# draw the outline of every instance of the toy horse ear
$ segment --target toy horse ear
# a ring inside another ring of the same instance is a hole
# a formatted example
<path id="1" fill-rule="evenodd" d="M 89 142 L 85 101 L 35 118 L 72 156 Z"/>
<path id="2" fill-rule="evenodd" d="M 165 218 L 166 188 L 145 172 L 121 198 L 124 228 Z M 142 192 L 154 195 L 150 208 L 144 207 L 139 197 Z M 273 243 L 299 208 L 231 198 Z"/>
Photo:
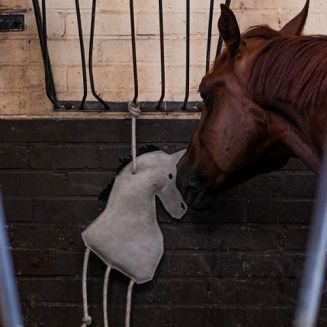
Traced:
<path id="1" fill-rule="evenodd" d="M 221 13 L 220 17 L 218 21 L 218 27 L 220 34 L 224 41 L 232 56 L 236 54 L 240 46 L 241 39 L 240 30 L 235 16 L 233 12 L 225 5 L 221 3 Z"/>
<path id="2" fill-rule="evenodd" d="M 289 36 L 293 36 L 300 35 L 303 29 L 308 15 L 309 5 L 310 1 L 308 0 L 307 0 L 305 5 L 301 12 L 285 25 L 280 31 L 283 35 Z"/>

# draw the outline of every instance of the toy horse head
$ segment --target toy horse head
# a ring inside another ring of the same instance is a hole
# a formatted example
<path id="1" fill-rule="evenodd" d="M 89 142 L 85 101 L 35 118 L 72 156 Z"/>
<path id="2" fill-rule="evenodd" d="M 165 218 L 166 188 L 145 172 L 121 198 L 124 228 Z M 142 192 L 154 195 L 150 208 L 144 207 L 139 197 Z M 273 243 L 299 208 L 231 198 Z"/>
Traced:
<path id="1" fill-rule="evenodd" d="M 106 263 L 109 269 L 114 268 L 130 278 L 133 283 L 141 284 L 152 280 L 155 272 L 164 252 L 163 237 L 157 221 L 155 196 L 159 198 L 167 211 L 173 218 L 180 219 L 185 213 L 187 208 L 176 186 L 177 163 L 185 152 L 183 151 L 170 155 L 156 149 L 155 151 L 144 153 L 137 157 L 137 173 L 132 175 L 132 164 L 124 160 L 123 167 L 119 167 L 119 172 L 115 179 L 110 191 L 110 195 L 105 209 L 94 222 L 83 231 L 82 237 L 87 248 L 83 272 L 83 288 L 86 295 L 86 270 L 89 252 L 92 251 Z M 107 288 L 106 284 L 109 277 L 109 273 L 107 269 L 105 281 L 104 294 Z M 84 320 L 89 322 L 86 308 L 84 304 Z M 84 303 L 86 303 L 86 296 L 84 296 Z M 105 327 L 107 319 L 105 314 Z"/>

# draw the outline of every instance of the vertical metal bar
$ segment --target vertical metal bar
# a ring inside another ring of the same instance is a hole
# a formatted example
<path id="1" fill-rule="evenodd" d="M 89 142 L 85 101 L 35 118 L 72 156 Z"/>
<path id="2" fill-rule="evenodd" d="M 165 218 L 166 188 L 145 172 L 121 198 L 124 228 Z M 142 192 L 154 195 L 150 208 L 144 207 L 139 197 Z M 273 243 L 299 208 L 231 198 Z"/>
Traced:
<path id="1" fill-rule="evenodd" d="M 93 71 L 93 53 L 94 35 L 95 25 L 96 5 L 96 0 L 93 0 L 92 4 L 92 8 L 91 25 L 90 32 L 89 53 L 89 70 L 90 82 L 91 90 L 93 95 L 105 108 L 105 109 L 109 110 L 110 108 L 106 102 L 97 94 L 95 87 Z"/>
<path id="2" fill-rule="evenodd" d="M 0 317 L 0 322 L 3 327 L 22 327 L 21 318 L 21 314 L 18 299 L 16 286 L 14 278 L 14 271 L 12 262 L 11 257 L 9 251 L 9 244 L 7 235 L 5 229 L 5 223 L 4 212 L 2 202 L 2 197 L 0 192 L 0 263 Z"/>
<path id="3" fill-rule="evenodd" d="M 218 41 L 216 53 L 216 56 L 219 56 L 221 52 L 222 48 L 223 40 L 220 34 Z M 226 0 L 225 3 L 226 6 L 229 7 L 230 7 L 231 3 L 231 0 Z"/>
<path id="4" fill-rule="evenodd" d="M 48 45 L 47 24 L 47 19 L 46 4 L 46 0 L 42 0 L 42 11 L 43 29 L 42 27 L 43 35 L 44 46 L 45 56 L 45 64 L 47 68 L 46 70 L 46 74 L 48 74 L 51 66 L 50 61 L 48 49 Z M 53 100 L 54 104 L 56 108 L 60 108 L 57 102 L 56 92 L 54 83 L 53 78 L 53 76 L 47 76 L 46 79 L 46 84 L 47 82 L 49 92 Z"/>
<path id="5" fill-rule="evenodd" d="M 186 110 L 189 97 L 189 93 L 190 67 L 190 0 L 186 0 L 186 67 L 185 86 L 185 96 L 183 104 L 181 110 Z"/>
<path id="6" fill-rule="evenodd" d="M 59 108 L 59 106 L 56 97 L 55 86 L 49 57 L 46 38 L 47 36 L 43 29 L 44 24 L 43 24 L 41 16 L 41 12 L 38 0 L 33 0 L 33 4 L 36 23 L 37 28 L 38 32 L 42 55 L 43 59 L 45 75 L 45 80 L 46 94 L 49 99 L 53 104 L 55 108 Z"/>
<path id="7" fill-rule="evenodd" d="M 83 34 L 81 16 L 79 2 L 79 0 L 75 0 L 76 11 L 78 27 L 79 38 L 81 55 L 82 70 L 83 86 L 83 97 L 80 104 L 79 105 L 79 109 L 83 109 L 87 96 L 87 77 L 86 68 L 85 51 Z"/>
<path id="8" fill-rule="evenodd" d="M 205 73 L 207 74 L 209 70 L 210 64 L 210 56 L 211 46 L 212 32 L 212 28 L 213 16 L 214 6 L 215 0 L 210 0 L 209 16 L 208 21 L 208 28 L 207 45 L 206 62 L 206 66 Z"/>
<path id="9" fill-rule="evenodd" d="M 156 109 L 161 109 L 163 100 L 165 96 L 165 60 L 164 39 L 164 28 L 163 15 L 163 11 L 162 0 L 159 0 L 159 19 L 160 39 L 160 44 L 161 64 L 161 95 L 159 100 L 156 106 Z"/>
<path id="10" fill-rule="evenodd" d="M 296 311 L 294 323 L 294 327 L 314 327 L 316 325 L 323 288 L 326 265 L 327 235 L 327 147 L 325 147 L 325 152 L 318 190 L 318 198 L 317 198 L 310 232 L 303 277 L 299 297 L 298 305 Z"/>
<path id="11" fill-rule="evenodd" d="M 134 12 L 134 1 L 130 0 L 130 14 L 131 34 L 132 48 L 133 66 L 134 86 L 134 96 L 132 101 L 133 105 L 137 103 L 138 95 L 138 81 L 137 62 L 136 43 L 135 23 Z"/>

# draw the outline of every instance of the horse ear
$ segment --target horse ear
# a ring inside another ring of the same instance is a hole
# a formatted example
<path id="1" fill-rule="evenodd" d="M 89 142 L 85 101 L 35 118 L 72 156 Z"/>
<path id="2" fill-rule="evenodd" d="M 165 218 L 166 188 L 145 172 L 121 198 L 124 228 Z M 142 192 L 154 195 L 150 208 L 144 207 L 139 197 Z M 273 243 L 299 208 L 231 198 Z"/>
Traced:
<path id="1" fill-rule="evenodd" d="M 238 50 L 240 46 L 241 36 L 239 27 L 235 16 L 233 12 L 225 5 L 221 3 L 221 13 L 220 17 L 218 21 L 218 27 L 220 34 L 224 41 L 232 56 L 234 56 Z"/>
<path id="2" fill-rule="evenodd" d="M 300 35 L 304 27 L 307 18 L 309 7 L 310 0 L 307 0 L 305 5 L 301 12 L 290 21 L 282 28 L 280 32 L 284 35 L 289 36 L 293 36 Z"/>

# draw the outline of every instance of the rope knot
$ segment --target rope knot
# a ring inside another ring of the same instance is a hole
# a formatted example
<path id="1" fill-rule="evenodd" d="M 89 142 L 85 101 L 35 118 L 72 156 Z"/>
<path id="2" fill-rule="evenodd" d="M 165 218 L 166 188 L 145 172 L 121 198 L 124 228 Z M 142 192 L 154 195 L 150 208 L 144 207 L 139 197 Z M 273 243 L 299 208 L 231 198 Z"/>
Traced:
<path id="1" fill-rule="evenodd" d="M 138 118 L 142 113 L 141 108 L 140 110 L 140 105 L 139 103 L 135 103 L 132 102 L 128 103 L 128 109 L 130 113 L 133 118 Z"/>
<path id="2" fill-rule="evenodd" d="M 82 322 L 83 323 L 81 327 L 85 327 L 90 326 L 92 322 L 92 318 L 89 316 L 87 315 L 83 317 Z"/>

